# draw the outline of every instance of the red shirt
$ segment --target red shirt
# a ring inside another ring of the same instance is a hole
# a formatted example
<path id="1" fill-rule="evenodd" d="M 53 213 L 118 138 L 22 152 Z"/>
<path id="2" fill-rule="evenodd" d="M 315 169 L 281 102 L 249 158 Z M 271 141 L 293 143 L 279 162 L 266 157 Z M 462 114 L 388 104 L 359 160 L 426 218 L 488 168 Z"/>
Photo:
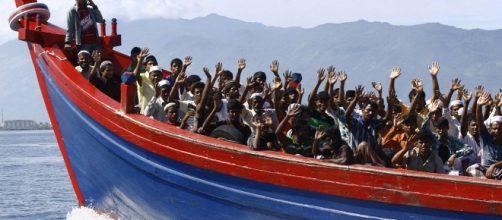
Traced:
<path id="1" fill-rule="evenodd" d="M 91 15 L 90 17 L 90 12 L 87 8 L 83 8 L 78 10 L 80 17 L 80 24 L 82 28 L 81 37 L 82 35 L 82 42 L 85 43 L 95 43 L 93 42 L 89 42 L 96 38 L 97 35 L 96 30 L 95 24 L 92 20 Z"/>

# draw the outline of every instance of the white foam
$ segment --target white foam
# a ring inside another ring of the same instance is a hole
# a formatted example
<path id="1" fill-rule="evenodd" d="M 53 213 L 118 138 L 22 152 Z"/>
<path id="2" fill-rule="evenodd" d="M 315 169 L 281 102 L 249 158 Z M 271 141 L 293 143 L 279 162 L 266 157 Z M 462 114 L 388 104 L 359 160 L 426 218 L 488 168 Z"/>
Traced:
<path id="1" fill-rule="evenodd" d="M 69 220 L 87 220 L 91 219 L 96 220 L 114 220 L 108 215 L 103 213 L 99 213 L 94 210 L 90 208 L 84 207 L 75 207 L 68 213 L 67 214 L 66 219 Z"/>

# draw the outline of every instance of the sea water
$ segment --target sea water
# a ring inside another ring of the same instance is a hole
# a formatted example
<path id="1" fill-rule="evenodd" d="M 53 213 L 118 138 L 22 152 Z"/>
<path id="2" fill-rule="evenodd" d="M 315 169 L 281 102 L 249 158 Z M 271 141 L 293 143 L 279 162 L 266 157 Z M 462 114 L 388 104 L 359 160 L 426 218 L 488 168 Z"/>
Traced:
<path id="1" fill-rule="evenodd" d="M 0 219 L 95 219 L 99 216 L 90 209 L 77 207 L 77 200 L 73 189 L 53 132 L 52 130 L 44 130 L 42 131 L 0 131 Z M 104 216 L 99 218 L 106 219 Z"/>

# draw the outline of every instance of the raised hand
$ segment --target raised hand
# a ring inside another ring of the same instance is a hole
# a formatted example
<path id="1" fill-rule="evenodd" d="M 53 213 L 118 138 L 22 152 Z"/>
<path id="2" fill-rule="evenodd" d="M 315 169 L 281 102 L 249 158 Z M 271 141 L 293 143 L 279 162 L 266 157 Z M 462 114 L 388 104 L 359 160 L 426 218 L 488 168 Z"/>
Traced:
<path id="1" fill-rule="evenodd" d="M 326 133 L 324 129 L 325 128 L 319 127 L 318 127 L 315 132 L 315 139 L 318 140 L 322 139 L 326 134 Z"/>
<path id="2" fill-rule="evenodd" d="M 183 64 L 184 68 L 185 68 L 191 65 L 192 63 L 192 57 L 190 56 L 188 56 L 184 58 L 184 62 Z"/>
<path id="3" fill-rule="evenodd" d="M 380 94 L 382 93 L 382 84 L 379 82 L 371 82 L 373 88 Z"/>
<path id="4" fill-rule="evenodd" d="M 303 89 L 300 83 L 296 88 L 297 91 L 299 95 L 299 97 L 303 97 L 301 96 L 303 95 L 305 91 L 304 87 Z"/>
<path id="5" fill-rule="evenodd" d="M 361 97 L 362 97 L 364 90 L 364 86 L 360 85 L 358 85 L 355 89 L 356 95 L 355 93 L 355 98 L 357 99 Z"/>
<path id="6" fill-rule="evenodd" d="M 238 71 L 243 71 L 241 70 L 245 69 L 246 65 L 246 59 L 242 58 L 238 60 L 238 64 L 237 65 Z"/>
<path id="7" fill-rule="evenodd" d="M 413 78 L 411 82 L 412 86 L 412 90 L 413 89 L 417 91 L 423 91 L 423 83 L 422 79 L 418 78 L 414 78 L 414 80 Z"/>
<path id="8" fill-rule="evenodd" d="M 472 93 L 469 93 L 468 89 L 466 89 L 464 88 L 462 92 L 462 96 L 466 103 L 471 101 L 472 97 Z"/>
<path id="9" fill-rule="evenodd" d="M 401 68 L 399 67 L 393 67 L 392 69 L 389 77 L 394 80 L 394 79 L 398 78 L 401 74 Z"/>
<path id="10" fill-rule="evenodd" d="M 502 106 L 502 91 L 501 91 L 495 96 L 496 102 L 496 106 L 498 107 Z"/>
<path id="11" fill-rule="evenodd" d="M 475 97 L 478 98 L 479 98 L 484 90 L 484 87 L 480 85 L 478 85 L 475 89 Z"/>
<path id="12" fill-rule="evenodd" d="M 346 75 L 345 71 L 341 70 L 343 71 L 339 71 L 337 77 L 339 81 L 340 79 L 340 82 L 345 82 L 347 79 L 347 73 Z"/>
<path id="13" fill-rule="evenodd" d="M 100 63 L 102 58 L 102 54 L 96 50 L 95 49 L 92 53 L 92 57 L 95 63 Z"/>
<path id="14" fill-rule="evenodd" d="M 139 63 L 141 63 L 146 57 L 150 55 L 149 50 L 149 48 L 143 48 L 140 52 L 138 56 L 137 57 Z"/>
<path id="15" fill-rule="evenodd" d="M 491 99 L 490 97 L 490 93 L 488 91 L 484 90 L 481 94 L 477 101 L 477 105 L 481 105 L 480 106 L 488 104 Z"/>
<path id="16" fill-rule="evenodd" d="M 290 104 L 290 106 L 287 110 L 287 116 L 293 117 L 294 116 L 300 113 L 300 109 L 301 105 L 299 104 Z"/>
<path id="17" fill-rule="evenodd" d="M 431 64 L 428 68 L 429 72 L 432 76 L 437 76 L 438 73 L 440 69 L 440 66 L 438 62 L 433 62 L 432 65 Z"/>
<path id="18" fill-rule="evenodd" d="M 270 66 L 271 73 L 272 72 L 275 74 L 273 75 L 278 75 L 279 65 L 279 64 L 278 60 L 273 60 Z"/>
<path id="19" fill-rule="evenodd" d="M 454 78 L 456 79 L 453 79 L 450 85 L 450 90 L 454 91 L 458 90 L 462 87 L 461 80 L 458 79 L 458 78 Z"/>
<path id="20" fill-rule="evenodd" d="M 432 101 L 429 106 L 429 112 L 434 112 L 438 110 L 441 104 L 441 101 L 439 99 L 435 99 L 437 100 Z"/>
<path id="21" fill-rule="evenodd" d="M 247 79 L 246 77 L 246 87 L 248 87 L 248 88 L 252 86 L 254 86 L 255 82 L 252 77 L 248 77 Z"/>
<path id="22" fill-rule="evenodd" d="M 220 73 L 218 72 L 222 71 L 222 64 L 223 63 L 219 62 L 215 65 L 215 73 Z"/>
<path id="23" fill-rule="evenodd" d="M 280 78 L 275 77 L 274 80 L 272 90 L 275 91 L 281 89 L 282 85 L 282 82 Z"/>
<path id="24" fill-rule="evenodd" d="M 180 73 L 176 79 L 176 82 L 174 82 L 180 84 L 184 83 L 187 77 L 187 74 L 183 72 L 181 73 Z"/>
<path id="25" fill-rule="evenodd" d="M 338 78 L 336 72 L 335 73 L 335 68 L 334 66 L 330 66 L 327 68 L 328 76 L 328 81 L 329 85 L 333 85 L 337 82 Z"/>
<path id="26" fill-rule="evenodd" d="M 205 73 L 206 77 L 210 78 L 211 76 L 210 71 L 209 73 L 209 68 L 205 67 L 203 67 L 203 72 Z"/>
<path id="27" fill-rule="evenodd" d="M 325 69 L 323 68 L 319 68 L 317 72 L 317 82 L 320 83 L 324 80 L 326 76 L 325 75 Z"/>

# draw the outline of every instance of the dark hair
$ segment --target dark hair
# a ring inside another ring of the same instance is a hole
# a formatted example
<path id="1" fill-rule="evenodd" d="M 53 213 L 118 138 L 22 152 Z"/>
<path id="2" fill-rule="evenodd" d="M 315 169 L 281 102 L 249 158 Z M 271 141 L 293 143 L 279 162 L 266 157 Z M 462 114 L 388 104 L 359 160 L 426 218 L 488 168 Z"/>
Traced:
<path id="1" fill-rule="evenodd" d="M 149 62 L 150 61 L 152 61 L 156 64 L 158 64 L 158 62 L 155 56 L 151 55 L 150 55 L 146 57 L 144 61 L 145 64 Z"/>
<path id="2" fill-rule="evenodd" d="M 227 77 L 233 79 L 233 73 L 231 71 L 227 70 L 223 70 L 222 73 L 222 77 Z"/>
<path id="3" fill-rule="evenodd" d="M 370 101 L 366 103 L 365 102 L 364 109 L 368 107 L 369 105 L 372 109 L 376 110 L 378 109 L 378 105 L 374 102 Z"/>
<path id="4" fill-rule="evenodd" d="M 231 99 L 229 100 L 228 101 L 227 106 L 227 110 L 241 110 L 243 109 L 243 105 L 237 100 L 235 99 Z"/>
<path id="5" fill-rule="evenodd" d="M 201 80 L 201 78 L 197 75 L 189 75 L 186 79 L 186 81 L 185 81 L 188 86 L 190 86 L 194 83 L 202 81 Z"/>
<path id="6" fill-rule="evenodd" d="M 425 129 L 420 131 L 416 134 L 417 140 L 426 141 L 426 140 L 433 141 L 434 139 L 434 135 L 428 130 Z"/>
<path id="7" fill-rule="evenodd" d="M 340 131 L 338 127 L 333 127 L 329 128 L 325 130 L 326 134 L 330 136 L 336 143 L 340 144 L 340 143 L 344 141 L 341 138 L 341 136 Z"/>
<path id="8" fill-rule="evenodd" d="M 190 87 L 191 92 L 192 91 L 197 88 L 199 88 L 203 89 L 205 87 L 205 83 L 201 82 L 197 82 L 193 83 Z"/>
<path id="9" fill-rule="evenodd" d="M 236 86 L 240 88 L 241 84 L 236 81 L 227 81 L 224 86 L 223 88 L 223 92 L 227 92 L 229 90 L 233 87 Z"/>
<path id="10" fill-rule="evenodd" d="M 410 114 L 406 116 L 403 121 L 403 124 L 408 125 L 415 125 L 416 127 L 417 123 L 417 118 L 415 114 Z"/>
<path id="11" fill-rule="evenodd" d="M 329 98 L 329 94 L 325 91 L 322 91 L 318 93 L 315 100 L 319 100 L 328 101 L 330 97 Z"/>
<path id="12" fill-rule="evenodd" d="M 254 73 L 253 77 L 253 81 L 254 81 L 258 78 L 260 78 L 260 77 L 265 79 L 266 81 L 266 74 L 264 72 L 260 71 L 259 71 L 255 73 Z"/>
<path id="13" fill-rule="evenodd" d="M 447 126 L 449 126 L 449 122 L 446 118 L 442 117 L 441 117 L 433 124 L 435 128 L 443 128 Z"/>
<path id="14" fill-rule="evenodd" d="M 139 54 L 141 51 L 142 50 L 138 47 L 133 47 L 130 52 L 130 54 L 131 56 L 135 54 Z"/>
<path id="15" fill-rule="evenodd" d="M 338 96 L 339 90 L 339 88 L 335 88 L 333 91 L 333 95 Z"/>
<path id="16" fill-rule="evenodd" d="M 183 64 L 182 60 L 179 58 L 175 58 L 171 60 L 170 66 L 171 66 L 175 63 L 179 65 L 177 66 L 182 66 Z"/>
<path id="17" fill-rule="evenodd" d="M 356 93 L 355 94 L 355 90 L 347 90 L 345 94 L 346 97 L 355 97 Z"/>
<path id="18" fill-rule="evenodd" d="M 412 89 L 409 93 L 409 100 L 413 100 L 417 94 L 417 91 L 414 89 Z M 423 92 L 421 92 L 419 97 L 422 97 L 420 98 L 425 99 L 426 95 L 425 92 L 421 91 Z"/>

